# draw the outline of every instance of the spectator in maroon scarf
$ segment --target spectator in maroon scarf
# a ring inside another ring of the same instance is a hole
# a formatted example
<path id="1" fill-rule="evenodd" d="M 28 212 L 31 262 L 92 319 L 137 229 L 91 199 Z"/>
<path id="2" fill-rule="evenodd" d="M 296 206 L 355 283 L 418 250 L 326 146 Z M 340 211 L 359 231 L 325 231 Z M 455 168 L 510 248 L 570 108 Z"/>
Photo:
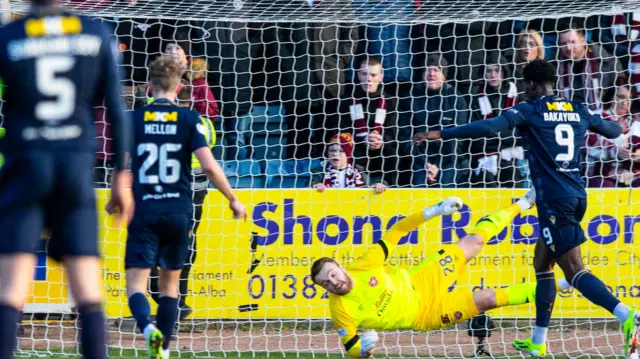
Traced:
<path id="1" fill-rule="evenodd" d="M 575 26 L 575 25 L 560 32 L 558 37 L 559 57 L 556 65 L 558 70 L 558 89 L 564 98 L 585 103 L 594 111 L 602 111 L 602 106 L 600 100 L 603 92 L 614 86 L 614 81 L 623 71 L 619 61 L 598 44 L 587 42 L 584 30 Z"/>
<path id="2" fill-rule="evenodd" d="M 510 188 L 523 186 L 523 177 L 517 165 L 518 161 L 524 160 L 524 150 L 521 138 L 517 134 L 517 130 L 506 133 L 501 133 L 498 137 L 486 139 L 479 139 L 471 141 L 471 181 L 473 186 L 488 187 L 505 187 Z M 484 69 L 484 80 L 473 88 L 471 98 L 472 117 L 470 121 L 479 121 L 494 118 L 518 103 L 518 93 L 516 82 L 508 79 L 509 69 L 504 58 L 497 52 L 492 52 L 488 55 Z"/>
<path id="3" fill-rule="evenodd" d="M 385 184 L 381 182 L 371 185 L 369 178 L 363 168 L 355 164 L 353 160 L 353 154 L 354 144 L 352 136 L 347 133 L 340 133 L 331 138 L 326 150 L 326 160 L 323 166 L 312 170 L 314 174 L 311 183 L 314 188 L 321 192 L 328 188 L 363 188 L 370 187 L 374 189 L 377 194 L 383 193 L 387 188 Z"/>
<path id="4" fill-rule="evenodd" d="M 640 92 L 640 11 L 618 14 L 611 16 L 599 16 L 598 30 L 599 34 L 599 41 L 607 50 L 618 58 L 624 68 L 628 70 L 629 79 L 636 88 L 636 92 Z"/>
<path id="5" fill-rule="evenodd" d="M 608 140 L 598 135 L 591 133 L 587 133 L 587 152 L 589 166 L 587 170 L 587 187 L 593 187 L 640 186 L 640 118 L 631 114 L 631 98 L 633 90 L 629 85 L 621 85 L 605 91 L 603 98 L 604 109 L 602 117 L 618 123 L 622 128 L 622 135 L 614 140 Z"/>
<path id="6" fill-rule="evenodd" d="M 368 58 L 360 62 L 357 75 L 358 82 L 352 89 L 345 91 L 346 98 L 342 101 L 343 125 L 353 129 L 355 141 L 354 156 L 356 163 L 364 167 L 371 177 L 381 180 L 384 176 L 385 181 L 391 185 L 398 184 L 399 171 L 398 166 L 399 153 L 398 138 L 398 116 L 397 99 L 384 92 L 382 81 L 384 73 L 380 60 L 374 58 Z"/>

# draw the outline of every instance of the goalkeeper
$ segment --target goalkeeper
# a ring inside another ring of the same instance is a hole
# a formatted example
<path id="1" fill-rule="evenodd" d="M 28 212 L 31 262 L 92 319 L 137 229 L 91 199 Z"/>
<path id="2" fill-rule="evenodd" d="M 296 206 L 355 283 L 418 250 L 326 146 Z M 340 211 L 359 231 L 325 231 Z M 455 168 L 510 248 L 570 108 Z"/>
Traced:
<path id="1" fill-rule="evenodd" d="M 485 242 L 500 232 L 522 211 L 533 207 L 535 200 L 535 193 L 533 189 L 516 203 L 481 220 L 471 232 L 455 244 L 440 250 L 436 255 L 409 269 L 383 265 L 402 237 L 433 217 L 452 214 L 461 208 L 462 202 L 459 198 L 451 197 L 438 204 L 427 208 L 396 223 L 381 240 L 360 259 L 351 263 L 345 269 L 335 261 L 325 257 L 314 262 L 311 269 L 311 276 L 314 282 L 329 292 L 330 313 L 334 324 L 349 356 L 354 357 L 368 357 L 372 354 L 378 339 L 377 333 L 372 330 L 367 331 L 360 337 L 357 333 L 357 328 L 381 330 L 410 329 L 421 331 L 435 330 L 473 317 L 488 310 L 504 306 L 525 304 L 535 301 L 535 283 L 520 283 L 506 288 L 488 289 L 477 292 L 448 292 L 448 288 L 465 272 L 466 263 L 480 252 Z"/>

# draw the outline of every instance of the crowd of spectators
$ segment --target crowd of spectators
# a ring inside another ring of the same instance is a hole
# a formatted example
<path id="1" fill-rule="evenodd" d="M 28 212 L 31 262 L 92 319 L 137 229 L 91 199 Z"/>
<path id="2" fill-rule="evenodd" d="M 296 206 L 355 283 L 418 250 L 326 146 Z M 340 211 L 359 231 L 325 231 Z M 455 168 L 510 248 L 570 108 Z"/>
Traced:
<path id="1" fill-rule="evenodd" d="M 186 71 L 179 99 L 181 105 L 188 106 L 214 122 L 218 136 L 217 159 L 227 164 L 231 175 L 242 176 L 240 168 L 250 161 L 259 164 L 259 172 L 247 171 L 246 176 L 268 175 L 269 162 L 280 161 L 284 169 L 278 173 L 309 178 L 295 183 L 297 187 L 308 187 L 323 191 L 330 188 L 369 187 L 382 194 L 388 187 L 529 187 L 529 175 L 523 142 L 516 130 L 493 138 L 470 141 L 435 141 L 417 146 L 410 144 L 413 133 L 440 129 L 490 119 L 524 100 L 522 69 L 531 60 L 544 58 L 555 63 L 558 73 L 557 95 L 587 104 L 592 111 L 622 125 L 625 133 L 613 142 L 590 133 L 585 139 L 583 174 L 589 187 L 640 187 L 640 12 L 621 15 L 549 20 L 431 24 L 268 23 L 205 21 L 165 21 L 142 19 L 107 19 L 121 43 L 126 82 L 122 88 L 130 110 L 144 105 L 150 96 L 145 65 L 161 52 L 181 58 Z M 108 184 L 109 152 L 109 127 L 102 108 L 96 110 L 100 146 L 96 166 L 96 183 Z M 303 172 L 296 171 L 301 160 L 311 162 Z M 270 182 L 249 181 L 247 186 L 264 187 Z M 407 1 L 406 7 L 417 6 L 418 2 Z"/>

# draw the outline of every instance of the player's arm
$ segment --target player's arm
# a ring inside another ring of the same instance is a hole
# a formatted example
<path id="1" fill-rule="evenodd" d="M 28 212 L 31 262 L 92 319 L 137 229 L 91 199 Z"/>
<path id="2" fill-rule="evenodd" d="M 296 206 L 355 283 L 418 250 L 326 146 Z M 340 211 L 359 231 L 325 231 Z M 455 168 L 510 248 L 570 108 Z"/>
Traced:
<path id="1" fill-rule="evenodd" d="M 377 341 L 377 334 L 373 331 L 366 332 L 362 336 L 358 335 L 358 323 L 347 311 L 338 297 L 332 296 L 330 299 L 330 310 L 333 324 L 338 332 L 342 343 L 349 357 L 356 358 L 366 358 L 372 355 Z"/>
<path id="2" fill-rule="evenodd" d="M 528 120 L 521 110 L 514 108 L 493 119 L 472 122 L 466 125 L 449 128 L 439 131 L 432 131 L 415 134 L 413 140 L 414 144 L 419 144 L 426 140 L 445 140 L 458 138 L 459 139 L 470 139 L 491 137 L 496 136 L 501 132 L 511 130 L 526 122 Z"/>
<path id="3" fill-rule="evenodd" d="M 387 232 L 382 239 L 373 246 L 369 248 L 362 258 L 353 262 L 348 265 L 349 269 L 356 270 L 371 270 L 383 266 L 388 258 L 389 254 L 394 251 L 400 239 L 427 220 L 420 211 L 411 215 L 394 224 Z"/>
<path id="4" fill-rule="evenodd" d="M 120 82 L 121 78 L 116 56 L 116 45 L 115 40 L 103 30 L 102 54 L 103 68 L 102 75 L 103 73 L 102 83 L 107 117 L 110 121 L 111 127 L 113 152 L 116 170 L 122 170 L 126 169 L 126 162 L 125 153 L 130 150 L 132 139 L 131 123 L 126 118 L 123 100 L 121 94 Z"/>
<path id="5" fill-rule="evenodd" d="M 601 118 L 601 116 L 585 108 L 584 115 L 588 119 L 589 125 L 589 130 L 610 139 L 614 139 L 618 137 L 622 134 L 622 130 L 621 126 L 616 123 L 612 121 L 606 121 Z"/>
<path id="6" fill-rule="evenodd" d="M 246 218 L 246 211 L 245 207 L 236 197 L 222 169 L 213 156 L 212 152 L 205 138 L 206 128 L 201 124 L 199 118 L 194 123 L 192 131 L 192 150 L 200 162 L 202 170 L 208 178 L 214 185 L 228 200 L 231 208 L 234 213 L 234 219 Z"/>
<path id="7" fill-rule="evenodd" d="M 133 178 L 131 174 L 127 169 L 128 159 L 127 153 L 133 144 L 131 122 L 126 119 L 120 85 L 120 73 L 118 69 L 116 43 L 104 27 L 101 27 L 102 44 L 101 45 L 102 77 L 98 86 L 103 92 L 104 101 L 106 108 L 106 116 L 110 119 L 114 157 L 114 173 L 112 177 L 112 187 L 109 214 L 120 213 L 118 223 L 125 215 L 130 221 L 133 216 L 133 202 L 130 198 L 129 190 L 132 186 Z"/>
<path id="8" fill-rule="evenodd" d="M 406 217 L 394 224 L 377 244 L 366 252 L 362 259 L 353 263 L 348 267 L 352 268 L 356 265 L 358 269 L 369 269 L 384 265 L 390 253 L 394 251 L 400 239 L 424 223 L 437 216 L 450 214 L 459 210 L 462 206 L 462 201 L 456 197 L 449 197 L 438 204 L 428 207 L 421 211 L 410 215 Z"/>

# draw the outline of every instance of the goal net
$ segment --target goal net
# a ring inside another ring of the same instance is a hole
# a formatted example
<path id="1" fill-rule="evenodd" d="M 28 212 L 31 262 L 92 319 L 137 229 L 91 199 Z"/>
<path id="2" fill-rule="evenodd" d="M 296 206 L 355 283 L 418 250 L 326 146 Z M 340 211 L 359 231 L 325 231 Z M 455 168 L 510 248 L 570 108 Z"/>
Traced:
<path id="1" fill-rule="evenodd" d="M 460 213 L 435 219 L 406 235 L 389 258 L 388 266 L 413 267 L 443 246 L 461 239 L 480 218 L 512 203 L 532 186 L 522 140 L 515 131 L 484 140 L 431 142 L 414 147 L 410 138 L 417 132 L 489 119 L 525 100 L 522 70 L 531 59 L 544 58 L 558 66 L 557 94 L 589 105 L 590 109 L 622 125 L 626 134 L 613 142 L 589 133 L 581 150 L 584 176 L 590 202 L 582 224 L 588 239 L 582 250 L 585 264 L 623 303 L 640 307 L 640 253 L 635 245 L 640 215 L 640 141 L 640 2 L 625 0 L 559 1 L 537 0 L 485 1 L 379 0 L 181 0 L 64 0 L 73 9 L 101 18 L 118 38 L 123 76 L 122 89 L 129 111 L 149 103 L 147 64 L 164 52 L 186 57 L 184 85 L 178 100 L 212 122 L 216 142 L 213 150 L 241 201 L 249 206 L 249 220 L 233 221 L 223 197 L 196 174 L 193 195 L 201 214 L 184 295 L 191 314 L 180 322 L 173 345 L 174 356 L 339 356 L 344 354 L 338 333 L 331 324 L 327 294 L 309 279 L 310 263 L 324 255 L 346 264 L 360 257 L 399 219 L 455 194 L 466 204 Z M 104 211 L 112 165 L 109 126 L 102 107 L 96 107 L 97 142 L 95 181 L 99 202 L 105 303 L 112 356 L 145 356 L 144 343 L 128 311 L 124 271 L 125 230 L 114 227 Z M 25 310 L 19 352 L 23 355 L 60 353 L 78 355 L 76 311 L 61 267 L 40 254 L 33 293 Z M 540 231 L 535 209 L 521 214 L 468 263 L 466 271 L 442 291 L 477 291 L 535 280 L 532 252 Z M 612 316 L 571 289 L 558 294 L 549 335 L 550 353 L 562 356 L 619 356 L 623 347 L 623 334 Z M 468 322 L 445 316 L 436 319 L 444 329 L 425 333 L 408 330 L 382 332 L 376 356 L 472 356 L 478 347 L 467 329 Z M 520 356 L 511 347 L 512 339 L 528 337 L 534 324 L 535 305 L 530 304 L 487 312 L 496 325 L 484 348 L 496 356 Z M 10 5 L 14 18 L 28 11 L 27 1 L 12 1 Z M 567 105 L 557 101 L 551 104 L 560 113 Z M 150 300 L 157 287 L 150 286 Z M 347 164 L 347 171 L 334 169 Z"/>

